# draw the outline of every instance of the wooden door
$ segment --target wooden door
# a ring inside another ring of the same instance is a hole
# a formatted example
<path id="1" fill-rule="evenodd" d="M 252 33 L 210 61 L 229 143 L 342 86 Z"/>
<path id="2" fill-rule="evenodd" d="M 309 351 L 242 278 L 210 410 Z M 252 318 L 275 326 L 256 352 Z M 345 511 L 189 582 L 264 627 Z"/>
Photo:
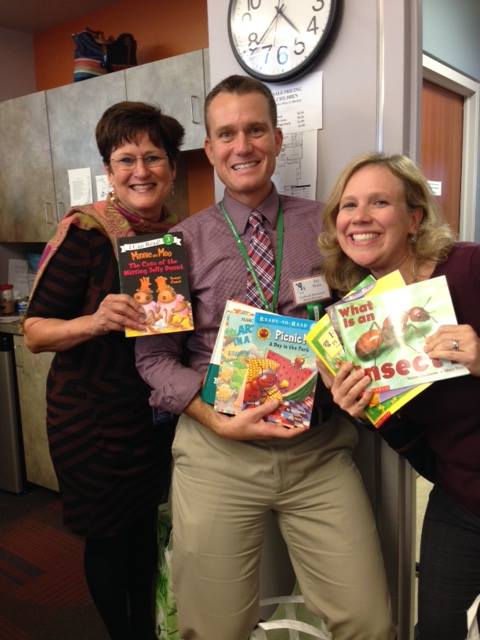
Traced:
<path id="1" fill-rule="evenodd" d="M 464 97 L 427 80 L 423 80 L 422 97 L 421 148 L 421 159 L 420 164 L 424 173 L 429 180 L 441 183 L 441 195 L 437 196 L 439 206 L 445 218 L 458 235 L 460 223 L 460 211 L 463 133 L 463 107 Z"/>

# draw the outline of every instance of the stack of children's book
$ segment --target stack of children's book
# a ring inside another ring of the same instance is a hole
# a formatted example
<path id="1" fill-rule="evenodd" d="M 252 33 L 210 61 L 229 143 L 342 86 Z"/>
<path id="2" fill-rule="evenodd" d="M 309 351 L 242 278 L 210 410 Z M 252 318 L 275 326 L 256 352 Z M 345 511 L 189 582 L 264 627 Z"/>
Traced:
<path id="1" fill-rule="evenodd" d="M 371 377 L 373 394 L 365 413 L 375 427 L 379 427 L 394 413 L 434 382 L 439 380 L 469 374 L 468 370 L 462 365 L 446 360 L 431 359 L 424 351 L 425 338 L 436 331 L 441 325 L 457 323 L 446 279 L 442 276 L 406 286 L 399 270 L 377 280 L 370 275 L 340 301 L 327 308 L 327 313 L 312 328 L 306 337 L 307 343 L 330 372 L 335 376 L 343 361 L 349 360 Z"/>
<path id="2" fill-rule="evenodd" d="M 280 424 L 288 428 L 306 427 L 310 425 L 317 374 L 315 356 L 306 343 L 305 336 L 313 325 L 313 321 L 270 313 L 242 303 L 228 300 L 226 306 L 202 392 L 202 399 L 214 405 L 217 411 L 234 415 L 245 409 L 251 408 L 273 399 L 279 402 L 278 408 L 264 419 L 269 422 Z"/>

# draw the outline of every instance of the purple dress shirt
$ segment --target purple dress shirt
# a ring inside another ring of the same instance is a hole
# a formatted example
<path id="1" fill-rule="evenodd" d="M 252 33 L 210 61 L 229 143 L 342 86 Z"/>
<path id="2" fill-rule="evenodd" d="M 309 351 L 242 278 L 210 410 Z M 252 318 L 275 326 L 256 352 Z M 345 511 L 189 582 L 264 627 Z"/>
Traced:
<path id="1" fill-rule="evenodd" d="M 188 218 L 170 230 L 183 232 L 190 266 L 189 276 L 195 327 L 194 332 L 176 333 L 138 338 L 136 344 L 136 362 L 140 374 L 152 389 L 150 405 L 179 415 L 200 390 L 213 348 L 226 301 L 232 298 L 246 303 L 247 269 L 232 234 L 219 207 L 215 205 Z M 281 314 L 306 318 L 305 306 L 297 306 L 294 299 L 292 282 L 320 272 L 320 258 L 316 240 L 321 229 L 321 205 L 315 201 L 279 195 L 273 186 L 271 193 L 257 209 L 264 216 L 266 228 L 275 249 L 277 240 L 276 223 L 280 198 L 284 213 L 284 238 L 278 309 Z M 244 243 L 247 247 L 252 232 L 247 219 L 252 209 L 224 194 L 224 205 Z"/>

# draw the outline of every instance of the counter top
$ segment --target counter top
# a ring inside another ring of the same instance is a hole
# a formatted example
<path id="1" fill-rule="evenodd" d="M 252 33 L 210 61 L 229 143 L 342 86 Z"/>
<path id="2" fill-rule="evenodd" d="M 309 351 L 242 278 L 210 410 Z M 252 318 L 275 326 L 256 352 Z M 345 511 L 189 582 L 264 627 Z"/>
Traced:
<path id="1" fill-rule="evenodd" d="M 19 335 L 23 335 L 23 331 L 21 325 L 21 317 L 17 315 L 18 316 L 0 316 L 0 333 L 5 333 Z"/>

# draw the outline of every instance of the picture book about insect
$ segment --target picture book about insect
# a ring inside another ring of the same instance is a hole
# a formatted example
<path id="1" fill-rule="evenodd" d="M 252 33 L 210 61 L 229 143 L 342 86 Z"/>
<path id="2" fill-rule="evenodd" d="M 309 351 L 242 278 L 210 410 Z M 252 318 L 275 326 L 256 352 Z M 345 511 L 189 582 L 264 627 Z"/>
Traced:
<path id="1" fill-rule="evenodd" d="M 307 343 L 331 374 L 335 376 L 343 361 L 347 359 L 342 343 L 332 322 L 332 318 L 338 326 L 334 310 L 337 303 L 327 308 L 327 313 L 312 328 L 306 337 Z M 365 410 L 366 416 L 375 427 L 379 427 L 394 413 L 429 386 L 429 383 L 419 385 L 408 385 L 389 392 L 375 392 Z M 373 295 L 406 286 L 399 271 L 395 271 L 377 280 L 372 276 L 368 276 L 343 298 L 340 303 L 356 300 L 360 297 Z"/>
<path id="2" fill-rule="evenodd" d="M 317 376 L 315 358 L 305 341 L 305 335 L 312 326 L 313 321 L 261 311 L 254 307 L 230 301 L 227 303 L 221 344 L 218 355 L 218 368 L 214 406 L 217 411 L 233 415 L 247 408 L 258 406 L 270 399 L 279 400 L 280 404 L 277 410 L 264 419 L 291 428 L 302 426 L 308 427 L 310 423 Z"/>
<path id="3" fill-rule="evenodd" d="M 395 271 L 377 280 L 370 274 L 339 301 L 326 307 L 326 313 L 311 329 L 306 338 L 309 345 L 325 365 L 332 375 L 335 375 L 345 358 L 345 354 L 339 334 L 339 329 L 334 309 L 337 304 L 355 300 L 364 296 L 371 295 L 406 285 L 399 271 Z"/>
<path id="4" fill-rule="evenodd" d="M 340 344 L 342 343 L 338 338 L 339 330 L 338 320 L 335 311 L 335 306 L 341 302 L 346 302 L 366 296 L 378 295 L 386 291 L 406 286 L 405 282 L 399 270 L 396 270 L 376 280 L 373 275 L 369 275 L 363 280 L 350 292 L 340 301 L 328 306 L 326 310 L 335 331 Z M 376 404 L 401 393 L 409 390 L 413 387 L 410 385 L 400 388 L 387 391 L 380 391 L 376 393 L 372 400 Z M 341 348 L 343 353 L 343 345 Z"/>
<path id="5" fill-rule="evenodd" d="M 337 304 L 334 309 L 339 329 L 339 333 L 347 358 L 364 370 L 372 378 L 372 389 L 381 392 L 468 374 L 468 370 L 462 365 L 447 360 L 431 359 L 424 351 L 425 338 L 442 325 L 457 323 L 445 275 L 375 295 L 367 296 L 354 301 Z"/>
<path id="6" fill-rule="evenodd" d="M 146 331 L 139 331 L 126 327 L 125 332 L 126 337 L 146 336 L 174 332 L 190 331 L 194 327 L 190 292 L 188 278 L 188 264 L 182 233 L 167 233 L 165 234 L 153 234 L 116 239 L 121 292 L 129 294 L 143 307 L 146 318 Z"/>

